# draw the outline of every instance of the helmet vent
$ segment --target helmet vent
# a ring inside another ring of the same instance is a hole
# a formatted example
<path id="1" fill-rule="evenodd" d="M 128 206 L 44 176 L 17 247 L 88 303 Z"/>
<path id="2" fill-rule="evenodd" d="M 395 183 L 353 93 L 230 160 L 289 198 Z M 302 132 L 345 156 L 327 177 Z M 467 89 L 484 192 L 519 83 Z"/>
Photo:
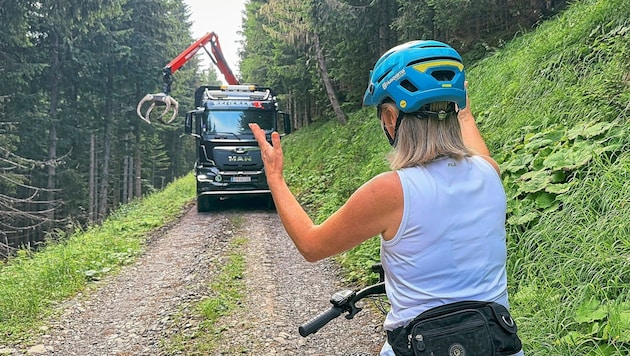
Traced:
<path id="1" fill-rule="evenodd" d="M 431 74 L 436 80 L 441 81 L 450 81 L 454 78 L 455 74 L 455 72 L 448 70 L 439 70 L 431 73 Z"/>
<path id="2" fill-rule="evenodd" d="M 418 91 L 418 88 L 412 83 L 408 80 L 405 80 L 400 83 L 401 86 L 410 92 L 414 92 Z"/>
<path id="3" fill-rule="evenodd" d="M 377 83 L 380 83 L 391 71 L 392 70 L 387 70 L 389 71 L 386 71 L 383 75 L 378 78 Z"/>

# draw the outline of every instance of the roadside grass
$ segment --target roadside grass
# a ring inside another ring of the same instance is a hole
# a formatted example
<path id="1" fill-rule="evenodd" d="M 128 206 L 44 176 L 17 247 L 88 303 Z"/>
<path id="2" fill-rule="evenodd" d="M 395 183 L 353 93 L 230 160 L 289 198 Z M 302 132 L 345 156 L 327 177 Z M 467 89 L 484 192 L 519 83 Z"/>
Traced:
<path id="1" fill-rule="evenodd" d="M 83 290 L 88 286 L 90 281 L 98 280 L 106 274 L 115 273 L 121 266 L 129 264 L 140 254 L 151 231 L 166 225 L 181 216 L 184 206 L 194 199 L 194 176 L 190 174 L 172 183 L 162 191 L 120 207 L 104 222 L 99 226 L 90 227 L 84 231 L 78 230 L 68 236 L 59 234 L 38 252 L 30 253 L 25 250 L 19 251 L 17 256 L 0 265 L 0 344 L 22 342 L 29 342 L 30 337 L 38 334 L 38 330 L 55 312 L 55 305 Z"/>
<path id="2" fill-rule="evenodd" d="M 630 180 L 630 157 L 625 155 L 615 165 L 601 159 L 594 160 L 589 167 L 595 173 L 583 179 L 563 201 L 562 209 L 539 219 L 535 225 L 518 234 L 511 232 L 509 269 L 513 288 L 511 302 L 519 318 L 521 334 L 532 354 L 627 355 L 630 351 L 630 232 Z"/>
<path id="3" fill-rule="evenodd" d="M 630 17 L 630 2 L 623 0 L 586 0 L 573 3 L 567 11 L 530 33 L 518 37 L 499 52 L 467 69 L 473 110 L 483 135 L 502 169 L 502 178 L 508 199 L 508 274 L 511 305 L 527 355 L 630 355 Z M 317 223 L 321 222 L 339 207 L 359 185 L 388 168 L 384 158 L 389 149 L 373 110 L 363 109 L 350 115 L 348 125 L 342 126 L 335 122 L 318 123 L 284 138 L 286 177 L 290 187 Z M 360 283 L 373 282 L 368 266 L 379 259 L 379 240 L 375 238 L 337 257 L 353 280 Z"/>
<path id="4" fill-rule="evenodd" d="M 206 355 L 225 351 L 220 349 L 220 343 L 225 326 L 220 323 L 220 318 L 234 312 L 241 302 L 245 289 L 244 281 L 242 280 L 246 262 L 241 250 L 248 241 L 246 237 L 235 237 L 230 242 L 229 246 L 220 262 L 218 273 L 214 278 L 209 287 L 209 296 L 203 299 L 195 306 L 196 316 L 201 319 L 200 326 L 191 332 L 175 334 L 169 339 L 161 341 L 169 354 Z M 231 220 L 234 230 L 243 224 L 243 217 L 236 217 Z M 243 344 L 242 354 L 247 352 L 247 345 Z"/>
<path id="5" fill-rule="evenodd" d="M 543 24 L 537 31 L 514 40 L 500 53 L 478 64 L 469 71 L 473 109 L 481 109 L 477 115 L 484 134 L 502 169 L 502 176 L 508 199 L 508 225 L 509 271 L 511 302 L 519 321 L 526 352 L 531 355 L 568 354 L 593 355 L 626 355 L 630 353 L 630 258 L 630 208 L 630 158 L 628 154 L 630 125 L 630 2 L 618 0 L 577 2 L 555 20 Z"/>

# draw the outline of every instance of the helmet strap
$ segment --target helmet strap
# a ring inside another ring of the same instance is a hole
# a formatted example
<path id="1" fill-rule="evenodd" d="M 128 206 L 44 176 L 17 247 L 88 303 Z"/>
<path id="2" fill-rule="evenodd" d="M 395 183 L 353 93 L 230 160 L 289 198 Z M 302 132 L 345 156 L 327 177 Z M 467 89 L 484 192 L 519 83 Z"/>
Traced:
<path id="1" fill-rule="evenodd" d="M 398 110 L 398 118 L 397 116 L 394 132 L 394 137 L 392 138 L 384 125 L 383 129 L 387 137 L 389 142 L 392 147 L 395 147 L 397 143 L 397 139 L 398 135 L 397 135 L 400 124 L 404 116 L 404 113 L 400 110 Z"/>

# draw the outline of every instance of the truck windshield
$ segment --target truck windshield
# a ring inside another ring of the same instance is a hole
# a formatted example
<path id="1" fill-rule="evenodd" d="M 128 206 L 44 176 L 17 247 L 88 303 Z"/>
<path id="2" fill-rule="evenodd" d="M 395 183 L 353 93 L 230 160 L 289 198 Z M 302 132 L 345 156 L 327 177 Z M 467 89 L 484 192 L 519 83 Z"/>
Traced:
<path id="1" fill-rule="evenodd" d="M 257 123 L 264 131 L 272 131 L 274 128 L 274 121 L 273 112 L 260 110 L 216 111 L 208 111 L 208 115 L 202 124 L 202 132 L 206 134 L 224 133 L 241 134 L 247 134 L 251 133 L 248 123 Z"/>

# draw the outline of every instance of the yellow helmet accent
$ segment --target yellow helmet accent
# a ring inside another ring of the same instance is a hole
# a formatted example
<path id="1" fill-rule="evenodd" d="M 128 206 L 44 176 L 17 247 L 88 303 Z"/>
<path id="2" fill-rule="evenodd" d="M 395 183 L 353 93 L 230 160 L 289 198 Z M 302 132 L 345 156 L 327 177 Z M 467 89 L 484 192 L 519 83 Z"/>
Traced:
<path id="1" fill-rule="evenodd" d="M 424 73 L 425 72 L 430 68 L 435 67 L 448 66 L 452 66 L 456 67 L 461 71 L 463 70 L 464 66 L 463 64 L 457 61 L 451 60 L 434 60 L 436 61 L 431 61 L 418 64 L 413 66 L 413 68 L 419 71 Z"/>
<path id="2" fill-rule="evenodd" d="M 404 108 L 408 105 L 407 104 L 406 100 L 401 100 L 399 104 L 401 108 L 405 109 Z"/>

